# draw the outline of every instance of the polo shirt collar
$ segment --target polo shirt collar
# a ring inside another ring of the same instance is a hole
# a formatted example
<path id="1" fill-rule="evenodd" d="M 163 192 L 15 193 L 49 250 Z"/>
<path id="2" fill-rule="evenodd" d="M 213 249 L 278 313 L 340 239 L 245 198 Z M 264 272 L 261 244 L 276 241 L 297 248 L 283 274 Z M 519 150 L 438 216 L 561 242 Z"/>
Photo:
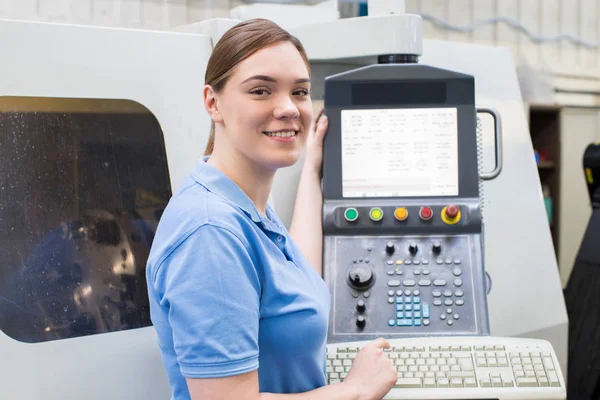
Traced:
<path id="1" fill-rule="evenodd" d="M 260 214 L 251 199 L 227 176 L 222 172 L 207 163 L 209 156 L 203 156 L 197 163 L 194 173 L 192 174 L 194 179 L 200 184 L 207 188 L 208 190 L 222 198 L 235 204 L 251 217 L 252 220 L 257 223 L 261 222 L 268 227 L 273 227 L 276 225 L 268 219 Z M 269 207 L 267 205 L 267 214 L 271 214 Z"/>

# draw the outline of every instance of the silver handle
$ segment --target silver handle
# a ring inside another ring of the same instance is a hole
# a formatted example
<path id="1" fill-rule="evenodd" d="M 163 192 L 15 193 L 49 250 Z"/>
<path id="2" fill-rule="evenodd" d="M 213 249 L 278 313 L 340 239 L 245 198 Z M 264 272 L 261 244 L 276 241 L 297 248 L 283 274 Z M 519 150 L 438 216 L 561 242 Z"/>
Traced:
<path id="1" fill-rule="evenodd" d="M 476 107 L 477 113 L 487 113 L 491 115 L 494 119 L 495 133 L 494 131 L 495 141 L 495 168 L 489 172 L 481 173 L 480 178 L 484 180 L 491 180 L 497 177 L 500 173 L 502 169 L 503 163 L 502 140 L 502 134 L 501 119 L 499 114 L 494 108 L 486 106 Z"/>

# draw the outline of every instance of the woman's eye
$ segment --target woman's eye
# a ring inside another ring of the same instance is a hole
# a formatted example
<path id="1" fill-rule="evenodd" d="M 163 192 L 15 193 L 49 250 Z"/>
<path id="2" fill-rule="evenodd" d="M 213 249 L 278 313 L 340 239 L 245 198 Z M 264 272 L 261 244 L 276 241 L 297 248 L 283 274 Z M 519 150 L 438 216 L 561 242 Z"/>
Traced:
<path id="1" fill-rule="evenodd" d="M 294 95 L 301 96 L 306 96 L 310 94 L 309 90 L 305 89 L 301 89 L 294 92 Z"/>
<path id="2" fill-rule="evenodd" d="M 251 89 L 250 93 L 253 94 L 261 96 L 264 95 L 269 94 L 269 91 L 265 88 L 257 88 L 252 90 Z"/>

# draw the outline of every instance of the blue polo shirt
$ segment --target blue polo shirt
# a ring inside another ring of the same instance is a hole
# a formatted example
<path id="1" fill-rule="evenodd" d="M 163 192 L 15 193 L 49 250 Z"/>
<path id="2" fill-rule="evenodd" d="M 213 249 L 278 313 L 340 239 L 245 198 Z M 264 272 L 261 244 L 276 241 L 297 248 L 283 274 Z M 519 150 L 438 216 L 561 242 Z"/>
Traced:
<path id="1" fill-rule="evenodd" d="M 186 178 L 180 189 L 171 199 L 161 218 L 148 259 L 147 276 L 152 321 L 156 330 L 163 361 L 176 400 L 190 399 L 185 378 L 217 378 L 245 373 L 258 369 L 260 392 L 277 393 L 302 393 L 325 385 L 326 340 L 330 305 L 330 293 L 325 283 L 308 262 L 270 206 L 263 217 L 253 203 L 235 183 L 217 169 L 207 164 L 205 157 L 200 159 L 193 174 Z"/>

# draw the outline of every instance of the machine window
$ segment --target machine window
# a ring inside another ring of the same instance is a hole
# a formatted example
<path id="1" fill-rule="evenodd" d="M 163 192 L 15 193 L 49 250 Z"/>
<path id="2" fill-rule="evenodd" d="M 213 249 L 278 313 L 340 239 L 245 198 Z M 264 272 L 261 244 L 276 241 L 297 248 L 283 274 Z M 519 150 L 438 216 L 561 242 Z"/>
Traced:
<path id="1" fill-rule="evenodd" d="M 456 108 L 414 108 L 412 109 L 357 109 L 341 111 L 342 168 L 342 190 L 344 198 L 361 197 L 458 196 L 458 125 Z"/>
<path id="2" fill-rule="evenodd" d="M 29 343 L 43 342 L 143 327 L 151 324 L 145 276 L 146 261 L 159 219 L 171 195 L 163 134 L 157 120 L 150 111 L 138 103 L 126 100 L 80 99 L 17 97 L 0 97 L 0 255 L 0 330 L 16 340 Z"/>

